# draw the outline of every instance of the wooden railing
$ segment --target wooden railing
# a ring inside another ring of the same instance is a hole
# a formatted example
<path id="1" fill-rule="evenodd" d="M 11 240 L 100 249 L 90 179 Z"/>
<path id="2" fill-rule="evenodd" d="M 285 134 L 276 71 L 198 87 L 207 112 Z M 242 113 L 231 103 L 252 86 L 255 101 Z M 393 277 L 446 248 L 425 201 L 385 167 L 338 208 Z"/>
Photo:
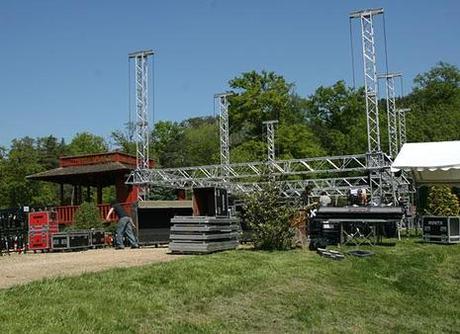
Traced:
<path id="1" fill-rule="evenodd" d="M 70 206 L 60 206 L 56 208 L 57 211 L 58 223 L 68 225 L 72 224 L 76 221 L 74 219 L 76 211 L 78 210 L 79 206 L 73 205 L 74 206 L 68 205 Z M 106 220 L 105 219 L 110 209 L 110 204 L 101 204 L 97 206 L 102 220 Z M 129 202 L 125 203 L 121 203 L 122 207 L 124 208 L 127 213 L 131 215 L 132 207 L 133 203 Z M 113 212 L 109 218 L 109 221 L 113 222 L 118 220 L 118 216 Z"/>

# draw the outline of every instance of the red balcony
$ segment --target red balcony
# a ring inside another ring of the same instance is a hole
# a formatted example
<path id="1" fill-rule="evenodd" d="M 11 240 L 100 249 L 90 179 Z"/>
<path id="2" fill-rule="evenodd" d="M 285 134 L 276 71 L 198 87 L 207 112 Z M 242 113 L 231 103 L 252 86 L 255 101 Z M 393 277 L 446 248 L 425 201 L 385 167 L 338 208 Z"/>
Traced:
<path id="1" fill-rule="evenodd" d="M 57 219 L 59 224 L 69 225 L 75 223 L 74 216 L 75 218 L 75 214 L 79 207 L 78 205 L 71 205 L 67 206 L 61 206 L 57 207 Z M 105 219 L 110 209 L 110 204 L 99 204 L 97 206 L 99 210 L 101 219 L 105 221 Z M 133 203 L 131 202 L 121 203 L 121 204 L 127 213 L 132 216 L 132 207 Z M 109 221 L 114 222 L 118 220 L 118 218 L 115 213 L 112 213 L 110 217 L 109 216 Z"/>

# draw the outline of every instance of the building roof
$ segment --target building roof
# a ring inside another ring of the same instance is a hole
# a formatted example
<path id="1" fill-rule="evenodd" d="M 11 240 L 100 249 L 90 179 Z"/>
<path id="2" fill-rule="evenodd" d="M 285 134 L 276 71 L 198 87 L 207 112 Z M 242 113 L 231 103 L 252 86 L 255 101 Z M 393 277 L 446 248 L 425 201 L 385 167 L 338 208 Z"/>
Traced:
<path id="1" fill-rule="evenodd" d="M 113 185 L 120 176 L 127 176 L 128 173 L 136 168 L 136 157 L 134 156 L 119 152 L 111 152 L 107 153 L 60 157 L 60 167 L 31 175 L 25 177 L 30 180 L 36 180 L 75 185 L 92 186 L 104 186 Z M 155 164 L 151 159 L 150 165 L 152 168 Z"/>
<path id="2" fill-rule="evenodd" d="M 27 179 L 53 182 L 58 183 L 70 184 L 93 185 L 93 186 L 100 185 L 104 186 L 114 184 L 116 176 L 128 173 L 136 167 L 118 162 L 109 162 L 109 163 L 89 165 L 66 167 L 61 167 L 27 176 Z"/>
<path id="3" fill-rule="evenodd" d="M 460 141 L 444 141 L 440 142 L 410 143 L 405 143 L 392 165 L 392 171 L 404 170 L 412 172 L 417 183 L 422 184 L 430 184 L 443 183 L 455 185 L 460 184 Z"/>

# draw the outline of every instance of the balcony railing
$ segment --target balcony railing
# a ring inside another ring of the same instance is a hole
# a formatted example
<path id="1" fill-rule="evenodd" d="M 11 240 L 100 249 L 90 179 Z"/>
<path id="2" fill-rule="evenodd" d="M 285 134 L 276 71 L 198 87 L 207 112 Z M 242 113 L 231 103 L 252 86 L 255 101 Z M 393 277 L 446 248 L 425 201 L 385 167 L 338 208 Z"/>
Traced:
<path id="1" fill-rule="evenodd" d="M 78 205 L 71 205 L 67 206 L 60 206 L 56 208 L 57 211 L 58 223 L 68 225 L 75 223 L 75 214 L 79 207 Z M 105 219 L 110 209 L 110 204 L 101 204 L 97 206 L 102 220 L 106 220 Z M 132 207 L 133 203 L 131 201 L 126 203 L 121 203 L 122 207 L 124 208 L 127 213 L 131 215 L 132 211 Z M 114 222 L 118 220 L 117 216 L 114 211 L 109 218 L 109 221 Z"/>

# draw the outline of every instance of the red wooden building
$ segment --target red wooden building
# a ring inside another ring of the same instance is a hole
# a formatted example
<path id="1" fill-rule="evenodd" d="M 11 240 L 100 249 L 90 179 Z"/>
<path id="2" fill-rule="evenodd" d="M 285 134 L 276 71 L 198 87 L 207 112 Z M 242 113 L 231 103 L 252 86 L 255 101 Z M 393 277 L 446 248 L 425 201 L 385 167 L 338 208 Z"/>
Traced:
<path id="1" fill-rule="evenodd" d="M 132 206 L 137 200 L 138 191 L 137 187 L 125 184 L 126 179 L 130 172 L 136 168 L 136 157 L 131 155 L 119 152 L 106 153 L 74 156 L 61 157 L 58 168 L 27 176 L 28 179 L 58 183 L 60 186 L 60 206 L 57 207 L 58 224 L 70 224 L 74 222 L 74 215 L 80 204 L 85 200 L 95 199 L 99 208 L 101 214 L 101 218 L 105 218 L 110 208 L 109 203 L 103 203 L 103 189 L 114 185 L 116 200 L 124 205 L 127 210 L 131 211 Z M 71 190 L 70 197 L 65 195 L 65 185 L 71 185 Z M 154 163 L 151 159 L 150 168 L 154 167 Z"/>

